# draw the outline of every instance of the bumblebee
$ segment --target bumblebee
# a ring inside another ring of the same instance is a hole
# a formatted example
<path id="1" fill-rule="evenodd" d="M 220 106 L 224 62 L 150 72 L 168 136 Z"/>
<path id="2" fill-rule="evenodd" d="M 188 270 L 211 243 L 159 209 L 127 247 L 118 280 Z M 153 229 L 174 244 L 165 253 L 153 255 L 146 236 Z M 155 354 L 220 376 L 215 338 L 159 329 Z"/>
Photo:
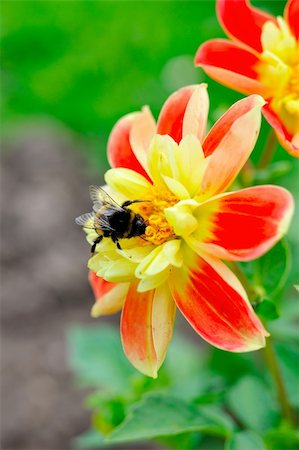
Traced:
<path id="1" fill-rule="evenodd" d="M 90 196 L 93 203 L 93 212 L 84 214 L 76 218 L 75 221 L 78 225 L 92 229 L 99 235 L 93 242 L 91 249 L 91 253 L 94 254 L 96 245 L 101 242 L 103 238 L 110 238 L 116 245 L 118 249 L 122 250 L 119 240 L 124 238 L 129 239 L 133 237 L 142 236 L 145 232 L 147 226 L 145 221 L 142 216 L 133 212 L 129 207 L 131 205 L 135 203 L 143 202 L 143 200 L 129 200 L 124 202 L 120 205 L 101 188 L 97 186 L 90 186 Z"/>

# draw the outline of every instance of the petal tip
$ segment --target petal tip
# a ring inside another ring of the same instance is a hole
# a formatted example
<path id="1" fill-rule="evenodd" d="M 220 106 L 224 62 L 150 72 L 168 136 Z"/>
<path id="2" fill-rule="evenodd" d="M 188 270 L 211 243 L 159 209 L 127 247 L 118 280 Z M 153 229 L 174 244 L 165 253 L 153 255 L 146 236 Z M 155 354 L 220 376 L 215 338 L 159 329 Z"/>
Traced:
<path id="1" fill-rule="evenodd" d="M 271 335 L 263 328 L 262 327 L 259 334 L 254 335 L 254 336 L 247 340 L 246 346 L 239 350 L 239 352 L 248 352 L 260 350 L 260 349 L 265 347 L 266 345 L 266 337 L 268 337 Z"/>
<path id="2" fill-rule="evenodd" d="M 92 318 L 97 318 L 101 316 L 101 312 L 98 307 L 98 302 L 95 302 L 93 306 L 92 307 L 90 314 Z"/>
<path id="3" fill-rule="evenodd" d="M 250 97 L 252 98 L 255 104 L 255 106 L 260 108 L 260 109 L 268 103 L 261 95 L 256 94 L 252 94 Z"/>
<path id="4" fill-rule="evenodd" d="M 284 236 L 287 232 L 289 228 L 294 212 L 295 208 L 295 203 L 293 198 L 289 191 L 283 188 L 280 188 L 285 191 L 286 197 L 286 204 L 287 204 L 285 212 L 283 217 L 281 220 L 279 228 L 279 233 L 280 237 Z"/>

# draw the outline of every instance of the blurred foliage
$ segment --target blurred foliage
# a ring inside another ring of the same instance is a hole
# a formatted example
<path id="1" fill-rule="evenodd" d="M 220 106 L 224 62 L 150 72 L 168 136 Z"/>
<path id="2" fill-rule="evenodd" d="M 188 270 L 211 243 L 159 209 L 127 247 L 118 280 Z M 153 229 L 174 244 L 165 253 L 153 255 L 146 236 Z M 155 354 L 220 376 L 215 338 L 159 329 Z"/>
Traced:
<path id="1" fill-rule="evenodd" d="M 174 449 L 212 449 L 216 439 L 218 449 L 223 447 L 227 450 L 280 449 L 294 449 L 299 443 L 299 433 L 281 418 L 273 383 L 264 367 L 261 352 L 245 354 L 235 354 L 199 345 L 200 339 L 196 344 L 182 337 L 176 332 L 163 365 L 156 380 L 148 378 L 134 370 L 123 354 L 118 329 L 104 326 L 100 328 L 76 327 L 69 331 L 70 364 L 79 384 L 96 389 L 87 399 L 86 406 L 92 410 L 92 426 L 88 431 L 74 440 L 74 446 L 80 449 L 101 448 L 111 444 L 146 440 L 150 439 Z M 287 344 L 280 343 L 276 347 L 278 358 L 283 370 L 283 376 L 289 393 L 297 392 L 296 371 L 298 371 L 298 352 Z M 298 345 L 299 340 L 298 335 L 293 344 Z M 116 382 L 116 376 L 122 383 Z"/>
<path id="2" fill-rule="evenodd" d="M 87 157 L 97 157 L 99 164 L 107 167 L 105 145 L 112 126 L 122 115 L 141 108 L 145 104 L 149 104 L 156 118 L 164 101 L 171 92 L 184 85 L 204 81 L 208 81 L 211 100 L 211 118 L 212 122 L 231 104 L 241 96 L 237 93 L 209 80 L 201 70 L 193 68 L 193 57 L 199 45 L 207 39 L 225 36 L 216 19 L 214 2 L 210 1 L 64 1 L 4 1 L 2 5 L 3 30 L 2 35 L 2 99 L 4 108 L 3 127 L 29 116 L 44 116 L 57 119 L 84 136 Z M 277 15 L 282 13 L 285 1 L 257 1 L 258 6 Z"/>

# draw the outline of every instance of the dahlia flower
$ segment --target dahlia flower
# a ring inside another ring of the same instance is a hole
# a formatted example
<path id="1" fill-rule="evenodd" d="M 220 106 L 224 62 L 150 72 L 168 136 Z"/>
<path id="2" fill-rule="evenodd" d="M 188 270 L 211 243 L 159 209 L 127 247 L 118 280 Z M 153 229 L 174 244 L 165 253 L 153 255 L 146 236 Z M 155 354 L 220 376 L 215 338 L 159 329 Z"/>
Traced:
<path id="1" fill-rule="evenodd" d="M 147 224 L 144 235 L 120 240 L 121 249 L 107 236 L 96 247 L 96 254 L 89 259 L 90 280 L 96 300 L 92 310 L 92 317 L 114 313 L 122 309 L 120 331 L 125 354 L 134 366 L 144 374 L 155 378 L 164 358 L 172 335 L 176 306 L 201 337 L 218 348 L 233 352 L 243 352 L 256 350 L 264 346 L 267 333 L 254 311 L 240 282 L 234 274 L 220 259 L 231 261 L 244 261 L 259 257 L 275 244 L 286 231 L 293 211 L 293 199 L 286 189 L 275 186 L 259 186 L 231 192 L 224 192 L 232 183 L 253 149 L 259 132 L 263 99 L 255 94 L 236 103 L 224 114 L 206 135 L 206 127 L 209 101 L 205 84 L 183 88 L 171 95 L 164 105 L 156 125 L 148 106 L 139 112 L 125 116 L 116 123 L 108 143 L 108 158 L 113 168 L 106 172 L 104 189 L 121 205 L 123 201 L 139 199 L 143 201 L 128 206 L 137 214 L 141 215 Z M 84 228 L 91 245 L 98 236 L 89 219 Z"/>
<path id="2" fill-rule="evenodd" d="M 195 64 L 202 67 L 210 77 L 223 84 L 244 94 L 258 94 L 264 97 L 268 102 L 263 108 L 263 114 L 275 131 L 279 141 L 284 148 L 294 156 L 299 157 L 299 10 L 299 0 L 289 0 L 284 11 L 284 18 L 280 17 L 276 18 L 262 11 L 251 6 L 247 0 L 217 0 L 217 12 L 220 23 L 232 40 L 216 39 L 208 41 L 200 46 L 195 57 Z"/>

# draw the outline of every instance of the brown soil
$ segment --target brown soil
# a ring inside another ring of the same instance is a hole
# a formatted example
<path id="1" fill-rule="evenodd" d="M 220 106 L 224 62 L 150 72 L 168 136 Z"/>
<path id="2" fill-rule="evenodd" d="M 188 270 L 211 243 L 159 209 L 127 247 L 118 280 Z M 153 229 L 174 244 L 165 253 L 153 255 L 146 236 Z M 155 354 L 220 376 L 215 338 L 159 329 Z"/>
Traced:
<path id="1" fill-rule="evenodd" d="M 1 405 L 2 449 L 59 450 L 70 448 L 72 438 L 89 427 L 89 413 L 83 408 L 83 398 L 86 393 L 76 389 L 67 362 L 65 332 L 72 323 L 95 323 L 89 316 L 92 297 L 86 278 L 86 265 L 89 249 L 80 229 L 74 223 L 74 217 L 90 209 L 87 188 L 90 181 L 86 173 L 86 166 L 75 142 L 75 138 L 59 126 L 36 123 L 17 129 L 2 145 L 2 230 L 1 235 L 2 289 L 2 350 L 1 354 L 2 364 Z"/>

